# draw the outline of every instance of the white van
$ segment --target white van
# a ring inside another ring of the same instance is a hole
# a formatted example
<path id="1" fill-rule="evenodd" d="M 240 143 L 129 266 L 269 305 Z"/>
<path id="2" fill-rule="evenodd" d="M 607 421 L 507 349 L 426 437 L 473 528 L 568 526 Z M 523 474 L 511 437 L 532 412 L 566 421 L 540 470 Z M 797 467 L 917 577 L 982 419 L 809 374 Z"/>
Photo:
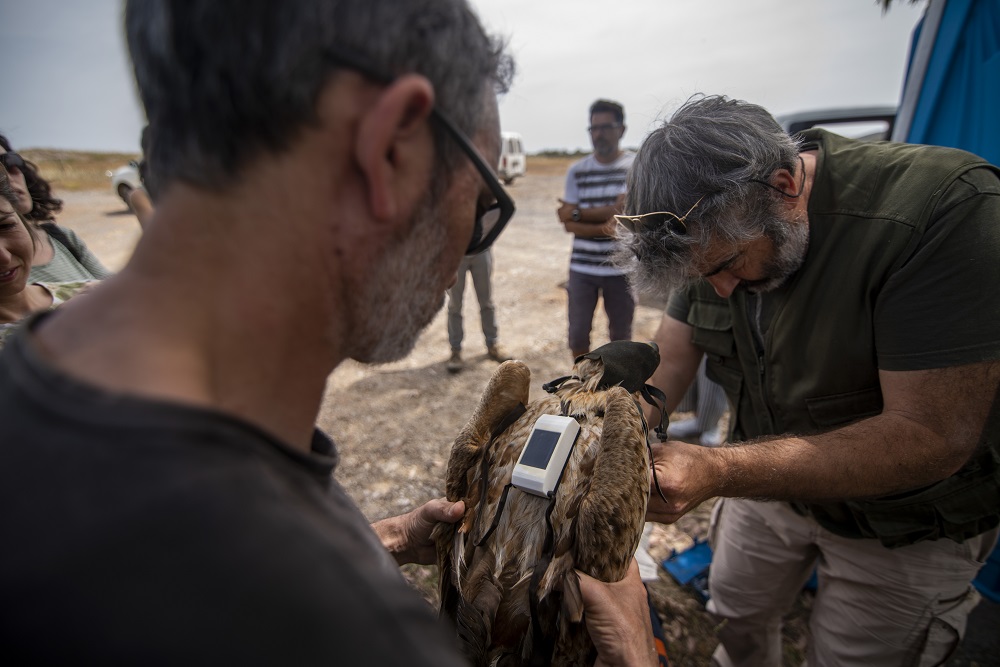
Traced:
<path id="1" fill-rule="evenodd" d="M 526 156 L 524 151 L 521 137 L 518 133 L 510 132 L 502 132 L 502 147 L 498 167 L 498 175 L 506 185 L 510 185 L 516 177 L 525 175 L 526 170 Z"/>

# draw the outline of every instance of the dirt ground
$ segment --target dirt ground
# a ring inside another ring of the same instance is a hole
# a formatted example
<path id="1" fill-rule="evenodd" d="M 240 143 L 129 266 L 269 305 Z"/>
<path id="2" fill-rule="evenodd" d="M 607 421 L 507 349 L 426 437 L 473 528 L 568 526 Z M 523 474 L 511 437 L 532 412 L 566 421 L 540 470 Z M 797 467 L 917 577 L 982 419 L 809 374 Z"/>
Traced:
<path id="1" fill-rule="evenodd" d="M 453 376 L 444 369 L 449 352 L 444 310 L 420 337 L 414 352 L 401 362 L 375 367 L 347 362 L 331 375 L 317 424 L 337 441 L 343 458 L 337 476 L 370 520 L 403 512 L 429 499 L 443 495 L 444 474 L 452 440 L 468 418 L 496 364 L 487 358 L 471 282 L 465 300 L 465 371 Z M 568 159 L 529 159 L 528 174 L 509 188 L 518 206 L 510 227 L 495 245 L 494 291 L 502 346 L 532 370 L 532 398 L 541 393 L 541 383 L 568 373 L 572 363 L 566 344 L 566 294 L 562 285 L 567 276 L 571 240 L 554 218 Z M 104 191 L 58 192 L 66 204 L 58 222 L 76 230 L 111 269 L 123 267 L 141 234 L 138 223 L 108 186 Z M 693 591 L 676 585 L 663 570 L 650 588 L 670 641 L 669 648 L 674 666 L 705 665 L 716 643 L 715 626 Z M 655 525 L 650 550 L 658 561 L 706 536 L 710 501 L 672 526 Z M 786 664 L 799 664 L 805 639 L 804 618 L 810 598 L 804 595 L 787 628 Z M 638 306 L 633 337 L 649 340 L 658 325 L 661 311 L 653 305 Z M 405 576 L 433 602 L 436 596 L 436 568 L 406 566 Z M 599 310 L 594 326 L 593 346 L 607 342 L 607 319 Z"/>

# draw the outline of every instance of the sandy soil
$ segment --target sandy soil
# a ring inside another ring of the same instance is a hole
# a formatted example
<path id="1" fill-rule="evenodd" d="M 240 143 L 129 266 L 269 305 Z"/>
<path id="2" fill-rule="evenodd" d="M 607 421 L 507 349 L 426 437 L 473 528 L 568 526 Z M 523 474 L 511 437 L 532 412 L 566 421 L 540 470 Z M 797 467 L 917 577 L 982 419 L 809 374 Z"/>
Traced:
<path id="1" fill-rule="evenodd" d="M 444 366 L 449 353 L 444 310 L 421 336 L 412 354 L 403 361 L 378 367 L 346 362 L 330 378 L 317 423 L 336 440 L 343 456 L 337 476 L 369 519 L 400 513 L 443 493 L 444 475 L 451 442 L 470 414 L 496 364 L 488 359 L 479 325 L 477 304 L 470 281 L 465 302 L 465 371 L 449 375 Z M 542 382 L 567 374 L 572 362 L 566 344 L 566 294 L 562 285 L 567 277 L 570 239 L 555 219 L 556 200 L 561 194 L 567 160 L 539 160 L 509 188 L 518 208 L 510 227 L 496 244 L 494 286 L 502 346 L 532 369 L 532 399 L 540 393 Z M 58 222 L 76 230 L 109 268 L 118 269 L 126 262 L 141 233 L 137 222 L 108 187 L 107 191 L 61 192 L 65 205 Z M 671 643 L 671 654 L 675 665 L 704 665 L 716 642 L 713 621 L 704 613 L 700 601 L 688 590 L 677 586 L 664 572 L 651 588 Z M 651 551 L 658 560 L 705 537 L 711 501 L 672 526 L 655 526 Z M 655 331 L 662 311 L 652 305 L 638 306 L 633 337 L 647 340 Z M 792 621 L 785 652 L 795 665 L 805 639 L 800 618 L 809 601 L 804 598 Z M 406 567 L 404 573 L 431 601 L 436 597 L 436 568 Z M 595 319 L 593 346 L 607 342 L 607 320 L 600 311 Z"/>

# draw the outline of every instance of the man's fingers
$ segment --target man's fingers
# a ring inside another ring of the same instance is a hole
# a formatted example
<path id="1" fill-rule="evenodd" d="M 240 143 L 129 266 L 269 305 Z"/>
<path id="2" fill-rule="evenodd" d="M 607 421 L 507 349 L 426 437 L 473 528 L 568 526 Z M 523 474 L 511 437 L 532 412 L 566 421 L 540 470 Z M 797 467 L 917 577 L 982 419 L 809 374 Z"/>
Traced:
<path id="1" fill-rule="evenodd" d="M 428 501 L 423 507 L 422 519 L 431 523 L 441 522 L 450 523 L 454 523 L 460 519 L 464 514 L 465 510 L 465 506 L 463 501 L 452 502 L 442 498 Z"/>

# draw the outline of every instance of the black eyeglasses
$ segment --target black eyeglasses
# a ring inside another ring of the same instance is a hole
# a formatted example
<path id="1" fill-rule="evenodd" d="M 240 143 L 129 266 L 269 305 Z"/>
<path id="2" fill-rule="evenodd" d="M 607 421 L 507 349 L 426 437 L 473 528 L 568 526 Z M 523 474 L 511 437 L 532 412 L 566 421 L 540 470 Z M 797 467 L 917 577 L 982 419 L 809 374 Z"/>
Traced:
<path id="1" fill-rule="evenodd" d="M 592 125 L 588 127 L 588 131 L 592 134 L 596 134 L 602 132 L 608 132 L 620 129 L 624 126 L 619 123 L 612 123 L 608 124 L 604 124 Z"/>
<path id="2" fill-rule="evenodd" d="M 431 111 L 431 117 L 436 120 L 453 139 L 473 164 L 496 201 L 487 207 L 477 203 L 476 216 L 472 236 L 465 252 L 467 257 L 482 253 L 492 245 L 511 219 L 515 211 L 515 205 L 512 199 L 506 192 L 496 175 L 471 142 L 454 123 L 434 106 Z M 367 77 L 385 84 L 391 83 L 395 78 L 382 73 L 356 55 L 332 48 L 327 51 L 327 56 L 331 61 L 355 70 Z"/>
<path id="3" fill-rule="evenodd" d="M 7 171 L 15 169 L 23 173 L 25 166 L 25 161 L 17 152 L 9 151 L 0 155 L 0 162 Z"/>

